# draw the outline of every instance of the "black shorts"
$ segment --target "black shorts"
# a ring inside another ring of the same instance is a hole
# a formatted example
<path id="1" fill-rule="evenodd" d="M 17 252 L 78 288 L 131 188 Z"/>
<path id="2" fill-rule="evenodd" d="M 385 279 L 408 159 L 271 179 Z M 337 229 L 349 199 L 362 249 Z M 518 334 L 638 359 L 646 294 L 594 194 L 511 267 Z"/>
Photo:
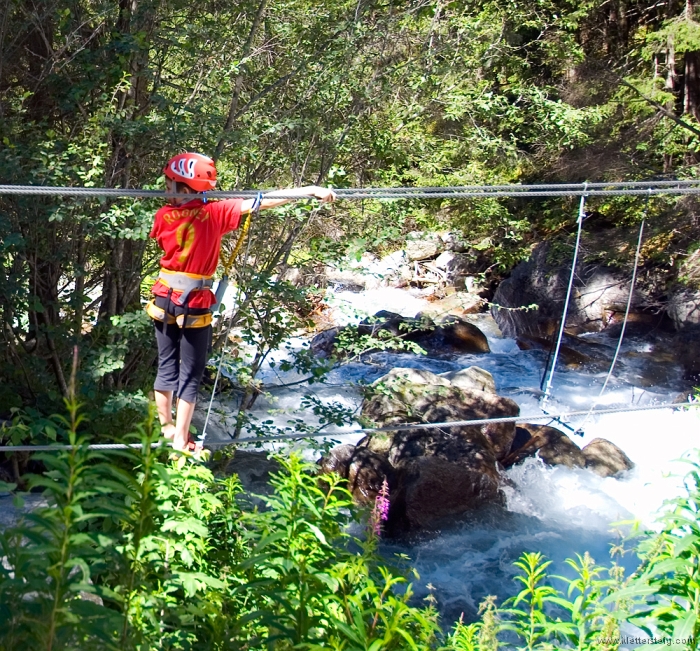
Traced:
<path id="1" fill-rule="evenodd" d="M 176 397 L 195 404 L 198 390 L 208 357 L 212 334 L 212 326 L 197 328 L 180 328 L 176 323 L 168 324 L 154 319 L 154 324 L 158 349 L 158 371 L 154 385 L 155 391 L 173 391 Z M 168 301 L 166 297 L 155 297 L 155 304 L 176 317 L 185 313 L 185 308 Z M 193 315 L 207 314 L 210 310 L 193 308 L 188 310 L 188 314 Z"/>

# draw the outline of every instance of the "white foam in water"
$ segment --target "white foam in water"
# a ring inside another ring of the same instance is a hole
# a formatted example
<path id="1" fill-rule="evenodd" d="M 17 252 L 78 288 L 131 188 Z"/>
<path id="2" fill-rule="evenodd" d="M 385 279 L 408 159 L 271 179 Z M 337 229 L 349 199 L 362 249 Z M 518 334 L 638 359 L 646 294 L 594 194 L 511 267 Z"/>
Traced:
<path id="1" fill-rule="evenodd" d="M 382 310 L 394 312 L 406 317 L 413 317 L 430 305 L 425 299 L 412 296 L 404 290 L 388 287 L 358 292 L 343 291 L 332 294 L 326 301 L 331 308 L 335 322 L 339 325 L 346 325 L 350 323 L 356 323 L 367 316 L 372 315 Z"/>
<path id="2" fill-rule="evenodd" d="M 506 471 L 512 486 L 505 488 L 506 508 L 468 520 L 434 538 L 406 546 L 387 542 L 382 548 L 387 556 L 397 551 L 408 554 L 422 577 L 416 586 L 418 598 L 426 595 L 431 584 L 446 623 L 457 619 L 461 612 L 473 619 L 481 599 L 492 593 L 501 601 L 517 592 L 512 563 L 525 551 L 540 551 L 553 561 L 552 574 L 567 574 L 564 559 L 589 551 L 598 563 L 609 566 L 609 544 L 617 539 L 611 531 L 612 522 L 637 520 L 650 529 L 665 501 L 683 494 L 683 476 L 690 468 L 678 460 L 699 445 L 700 408 L 684 410 L 643 411 L 573 419 L 574 429 L 583 425 L 583 436 L 576 436 L 555 421 L 551 424 L 566 432 L 581 448 L 596 437 L 607 438 L 622 449 L 637 466 L 621 479 L 603 478 L 583 469 L 548 468 L 536 457 Z M 305 393 L 312 393 L 325 401 L 335 401 L 354 409 L 360 405 L 361 395 L 352 383 L 362 380 L 369 383 L 395 366 L 408 366 L 438 373 L 478 365 L 493 374 L 499 394 L 513 398 L 525 416 L 542 415 L 539 402 L 546 351 L 520 351 L 513 340 L 502 338 L 488 314 L 469 317 L 487 334 L 492 354 L 433 358 L 404 354 L 379 353 L 372 356 L 371 364 L 351 364 L 332 371 L 327 385 L 302 386 L 274 391 L 274 403 L 258 402 L 256 413 L 283 426 Z M 639 372 L 636 354 L 654 352 L 651 343 L 630 341 L 625 344 L 615 375 L 602 399 L 598 397 L 606 371 L 584 372 L 557 367 L 548 408 L 550 413 L 587 409 L 672 402 L 679 390 L 679 371 L 667 366 L 659 376 L 665 382 L 640 388 L 635 385 Z M 338 324 L 354 322 L 381 309 L 412 317 L 428 304 L 397 289 L 383 288 L 360 293 L 340 292 L 330 301 Z M 282 377 L 276 369 L 264 369 L 266 383 L 291 382 L 301 376 L 286 374 Z M 362 435 L 336 433 L 333 438 L 354 444 Z M 616 342 L 601 338 L 596 344 L 610 351 Z M 635 568 L 636 560 L 629 554 L 625 562 L 629 571 Z M 278 362 L 286 353 L 275 353 Z M 302 346 L 302 340 L 295 340 L 293 346 Z M 269 408 L 279 411 L 268 417 Z"/>

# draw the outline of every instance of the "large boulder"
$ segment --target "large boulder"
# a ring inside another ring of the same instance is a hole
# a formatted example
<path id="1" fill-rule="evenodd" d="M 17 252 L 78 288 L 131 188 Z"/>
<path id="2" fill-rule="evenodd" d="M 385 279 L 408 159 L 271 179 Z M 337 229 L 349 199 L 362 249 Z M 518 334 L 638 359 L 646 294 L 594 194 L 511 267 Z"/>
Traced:
<path id="1" fill-rule="evenodd" d="M 452 385 L 447 378 L 430 375 L 430 383 L 413 381 L 416 372 L 412 369 L 395 369 L 373 383 L 370 397 L 363 402 L 362 413 L 364 417 L 383 426 L 399 423 L 423 423 L 470 420 L 518 416 L 519 406 L 513 401 L 490 392 L 473 389 L 465 389 Z M 450 428 L 451 433 L 469 437 L 473 431 L 477 431 L 485 437 L 492 449 L 495 457 L 499 460 L 509 453 L 515 434 L 515 425 L 511 423 L 489 423 L 480 425 Z"/>
<path id="2" fill-rule="evenodd" d="M 529 457 L 537 455 L 548 465 L 562 465 L 572 468 L 582 468 L 586 466 L 586 460 L 581 450 L 567 435 L 555 428 L 549 426 L 524 423 L 520 423 L 516 430 L 516 437 L 510 452 L 502 461 L 503 466 L 507 468 L 518 463 Z"/>
<path id="3" fill-rule="evenodd" d="M 551 245 L 545 241 L 534 249 L 530 259 L 517 265 L 513 270 L 510 277 L 500 284 L 494 296 L 492 313 L 504 335 L 513 338 L 523 334 L 545 337 L 551 336 L 557 329 L 563 311 L 570 272 L 570 263 L 555 263 L 550 260 Z M 610 314 L 616 314 L 624 310 L 628 299 L 630 275 L 607 267 L 592 265 L 582 265 L 576 275 L 574 288 L 569 305 L 566 324 L 568 328 L 578 332 L 600 331 L 606 328 Z M 644 312 L 645 298 L 636 286 L 632 304 L 634 313 Z"/>
<path id="4" fill-rule="evenodd" d="M 396 482 L 390 493 L 390 506 L 388 528 L 389 534 L 406 533 L 438 529 L 469 512 L 494 503 L 502 503 L 503 499 L 499 487 L 500 483 L 497 471 L 484 460 L 473 459 L 468 465 L 464 460 L 452 462 L 437 456 L 413 458 L 405 461 L 396 471 Z"/>
<path id="5" fill-rule="evenodd" d="M 373 505 L 377 495 L 381 490 L 384 480 L 392 486 L 393 469 L 386 459 L 367 448 L 345 444 L 335 447 L 318 462 L 322 473 L 334 472 L 347 480 L 349 489 L 357 503 Z"/>
<path id="6" fill-rule="evenodd" d="M 634 464 L 620 448 L 608 440 L 601 438 L 596 438 L 583 448 L 582 453 L 585 460 L 585 466 L 597 474 L 603 477 L 610 477 L 619 475 L 633 468 Z"/>

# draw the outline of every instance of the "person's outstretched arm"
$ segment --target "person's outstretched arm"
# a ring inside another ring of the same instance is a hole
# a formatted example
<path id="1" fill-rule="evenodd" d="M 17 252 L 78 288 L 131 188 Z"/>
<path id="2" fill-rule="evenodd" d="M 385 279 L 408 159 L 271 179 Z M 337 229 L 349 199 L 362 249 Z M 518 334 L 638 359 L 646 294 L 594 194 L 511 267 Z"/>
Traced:
<path id="1" fill-rule="evenodd" d="M 302 198 L 315 198 L 323 202 L 331 202 L 335 200 L 336 196 L 332 189 L 318 186 L 306 186 L 297 188 L 278 190 L 266 193 L 260 205 L 260 210 L 270 209 Z M 249 213 L 253 208 L 255 201 L 254 199 L 245 199 L 241 206 L 241 214 Z M 276 195 L 280 195 L 287 198 L 275 198 Z"/>

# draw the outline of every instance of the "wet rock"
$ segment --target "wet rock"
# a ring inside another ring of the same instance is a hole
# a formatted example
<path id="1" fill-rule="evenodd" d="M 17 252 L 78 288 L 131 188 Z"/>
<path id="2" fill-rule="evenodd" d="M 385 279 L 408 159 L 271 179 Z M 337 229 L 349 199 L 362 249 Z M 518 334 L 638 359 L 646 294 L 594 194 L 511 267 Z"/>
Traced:
<path id="1" fill-rule="evenodd" d="M 682 366 L 684 378 L 691 382 L 696 382 L 700 381 L 700 325 L 686 327 L 675 335 L 671 348 L 675 357 Z"/>
<path id="2" fill-rule="evenodd" d="M 338 334 L 342 330 L 339 327 L 335 327 L 321 332 L 314 336 L 310 344 L 310 350 L 316 357 L 323 358 L 327 358 L 332 354 Z"/>
<path id="3" fill-rule="evenodd" d="M 553 427 L 541 425 L 523 423 L 518 425 L 514 442 L 510 452 L 502 461 L 503 466 L 507 468 L 518 463 L 529 457 L 537 455 L 548 465 L 562 465 L 572 468 L 582 468 L 586 466 L 586 460 L 580 448 L 564 433 Z"/>
<path id="4" fill-rule="evenodd" d="M 597 474 L 603 477 L 609 477 L 614 476 L 632 469 L 634 464 L 621 449 L 611 442 L 601 438 L 596 438 L 583 448 L 582 453 L 585 459 L 585 466 Z"/>
<path id="5" fill-rule="evenodd" d="M 400 373 L 404 370 L 394 369 L 391 373 L 373 382 L 374 395 L 364 401 L 362 408 L 363 416 L 384 426 L 398 423 L 441 422 L 515 416 L 519 414 L 519 406 L 510 399 L 501 397 L 493 393 L 471 389 L 467 390 L 447 384 L 448 380 L 439 377 L 437 384 L 413 383 Z M 450 432 L 469 437 L 472 431 L 477 431 L 484 435 L 492 448 L 496 458 L 501 459 L 509 452 L 515 433 L 515 425 L 511 423 L 490 423 L 462 428 L 450 428 Z M 395 466 L 395 459 L 389 458 L 390 462 Z"/>
<path id="6" fill-rule="evenodd" d="M 458 317 L 449 317 L 449 320 L 443 321 L 440 325 L 445 341 L 452 347 L 460 352 L 467 353 L 489 353 L 490 349 L 487 338 L 479 328 L 473 324 L 465 320 Z"/>
<path id="7" fill-rule="evenodd" d="M 245 493 L 249 496 L 253 495 L 268 494 L 273 490 L 269 483 L 271 475 L 280 471 L 280 466 L 278 462 L 268 456 L 268 453 L 248 451 L 236 449 L 233 457 L 226 458 L 220 461 L 215 461 L 213 467 L 214 473 L 229 476 L 233 474 L 237 475 Z"/>
<path id="8" fill-rule="evenodd" d="M 387 528 L 390 534 L 406 533 L 438 529 L 464 514 L 489 504 L 502 502 L 497 472 L 484 461 L 473 459 L 471 464 L 452 462 L 436 456 L 415 458 L 404 462 L 396 472 L 396 482 L 390 494 L 391 503 Z"/>
<path id="9" fill-rule="evenodd" d="M 530 350 L 534 349 L 538 350 L 553 351 L 554 345 L 554 338 L 548 338 L 529 335 L 521 335 L 515 339 L 520 350 Z M 588 364 L 593 360 L 590 356 L 573 348 L 565 344 L 561 344 L 559 351 L 559 358 L 566 366 L 575 367 Z"/>
<path id="10" fill-rule="evenodd" d="M 391 487 L 393 483 L 393 469 L 386 459 L 363 446 L 345 445 L 336 446 L 318 462 L 322 473 L 334 472 L 347 480 L 349 489 L 357 503 L 373 505 L 385 479 Z"/>

